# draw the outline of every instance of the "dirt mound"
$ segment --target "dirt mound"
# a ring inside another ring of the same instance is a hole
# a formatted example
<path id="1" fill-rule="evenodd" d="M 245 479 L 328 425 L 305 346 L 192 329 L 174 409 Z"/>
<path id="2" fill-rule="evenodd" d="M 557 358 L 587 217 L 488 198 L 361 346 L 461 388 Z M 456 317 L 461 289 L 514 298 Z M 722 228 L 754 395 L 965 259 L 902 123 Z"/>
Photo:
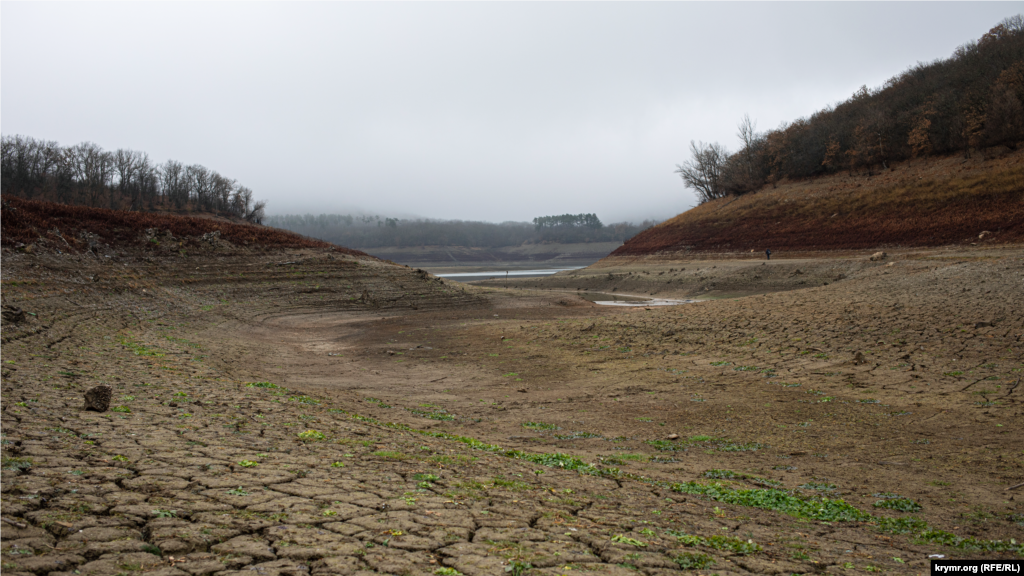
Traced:
<path id="1" fill-rule="evenodd" d="M 137 248 L 152 250 L 159 248 L 163 239 L 175 240 L 177 247 L 182 248 L 199 241 L 223 240 L 234 245 L 255 248 L 332 248 L 339 252 L 354 255 L 365 255 L 363 252 L 304 237 L 294 233 L 270 227 L 225 222 L 202 217 L 189 217 L 66 205 L 49 202 L 28 200 L 14 197 L 4 197 L 2 205 L 2 245 L 10 247 L 39 243 L 52 244 L 65 251 L 78 252 L 85 251 L 98 242 L 118 249 Z"/>
<path id="2" fill-rule="evenodd" d="M 611 256 L 640 256 L 660 253 L 741 252 L 772 250 L 805 251 L 855 250 L 892 246 L 918 247 L 979 243 L 1016 243 L 1024 240 L 1024 169 L 1019 165 L 1024 157 L 1020 152 L 998 158 L 965 160 L 961 158 L 912 161 L 875 176 L 841 174 L 800 182 L 792 182 L 744 196 L 723 198 L 696 207 L 638 235 L 613 252 Z"/>

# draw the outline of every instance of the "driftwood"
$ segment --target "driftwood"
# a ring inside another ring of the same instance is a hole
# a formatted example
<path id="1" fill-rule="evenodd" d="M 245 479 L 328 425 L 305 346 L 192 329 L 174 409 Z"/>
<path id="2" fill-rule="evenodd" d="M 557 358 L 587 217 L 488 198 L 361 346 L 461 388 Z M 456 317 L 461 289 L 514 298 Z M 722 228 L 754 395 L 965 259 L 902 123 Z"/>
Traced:
<path id="1" fill-rule="evenodd" d="M 0 517 L 0 520 L 21 529 L 27 528 L 27 524 L 21 523 L 4 517 Z"/>

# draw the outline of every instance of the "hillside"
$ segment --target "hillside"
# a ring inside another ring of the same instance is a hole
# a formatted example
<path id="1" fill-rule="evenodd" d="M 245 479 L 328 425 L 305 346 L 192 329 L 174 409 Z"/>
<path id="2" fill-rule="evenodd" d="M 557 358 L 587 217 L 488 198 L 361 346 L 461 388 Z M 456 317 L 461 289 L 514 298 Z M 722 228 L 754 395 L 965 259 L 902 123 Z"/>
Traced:
<path id="1" fill-rule="evenodd" d="M 877 175 L 859 175 L 852 172 L 778 183 L 777 187 L 766 186 L 754 193 L 711 200 L 635 236 L 612 253 L 610 257 L 662 256 L 762 252 L 768 247 L 775 252 L 857 250 L 892 247 L 915 247 L 983 243 L 1016 243 L 1024 241 L 1024 152 L 997 148 L 967 159 L 960 157 L 917 159 L 897 164 Z"/>
<path id="2" fill-rule="evenodd" d="M 67 252 L 87 252 L 99 247 L 108 249 L 137 250 L 158 254 L 175 252 L 182 253 L 200 246 L 206 248 L 218 242 L 225 242 L 232 247 L 244 247 L 252 249 L 323 248 L 346 254 L 367 256 L 363 253 L 275 228 L 249 224 L 238 224 L 206 217 L 184 216 L 113 210 L 22 199 L 5 195 L 2 204 L 2 235 L 0 241 L 4 247 L 22 248 L 31 251 L 50 248 Z"/>

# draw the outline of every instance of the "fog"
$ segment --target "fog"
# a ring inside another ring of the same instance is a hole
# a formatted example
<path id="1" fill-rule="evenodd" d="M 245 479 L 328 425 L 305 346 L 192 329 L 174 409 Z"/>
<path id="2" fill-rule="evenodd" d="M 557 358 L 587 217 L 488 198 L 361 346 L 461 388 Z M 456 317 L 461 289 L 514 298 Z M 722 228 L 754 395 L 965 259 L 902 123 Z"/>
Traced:
<path id="1" fill-rule="evenodd" d="M 271 214 L 363 211 L 386 216 L 523 222 L 547 214 L 594 212 L 605 222 L 671 217 L 696 203 L 673 170 L 686 159 L 690 140 L 717 141 L 735 150 L 737 121 L 746 113 L 764 130 L 847 98 L 860 86 L 875 87 L 917 62 L 949 57 L 958 45 L 978 38 L 1003 18 L 1023 11 L 1021 3 L 294 3 L 4 3 L 0 4 L 0 123 L 4 135 L 21 134 L 69 145 L 90 140 L 107 149 L 128 148 L 145 151 L 158 163 L 168 159 L 201 164 L 252 188 Z"/>

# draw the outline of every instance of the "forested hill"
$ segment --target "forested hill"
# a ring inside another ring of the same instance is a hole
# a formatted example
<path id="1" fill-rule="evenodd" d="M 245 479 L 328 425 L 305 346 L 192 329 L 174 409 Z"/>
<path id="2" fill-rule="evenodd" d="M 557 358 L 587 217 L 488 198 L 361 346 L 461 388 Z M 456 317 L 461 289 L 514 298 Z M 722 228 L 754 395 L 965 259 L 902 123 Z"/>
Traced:
<path id="1" fill-rule="evenodd" d="M 613 252 L 610 257 L 643 257 L 658 255 L 674 259 L 702 253 L 732 253 L 741 257 L 770 248 L 776 253 L 970 244 L 1024 243 L 1024 150 L 1012 152 L 1004 148 L 987 150 L 987 158 L 979 153 L 968 159 L 956 156 L 912 160 L 896 164 L 876 175 L 843 173 L 796 181 L 787 181 L 754 193 L 711 200 L 637 235 Z"/>
<path id="2" fill-rule="evenodd" d="M 161 164 L 152 161 L 147 153 L 131 149 L 105 150 L 90 141 L 71 146 L 20 135 L 0 137 L 0 181 L 4 198 L 17 197 L 63 204 L 137 212 L 160 212 L 172 210 L 181 214 L 210 214 L 259 224 L 264 214 L 266 202 L 255 198 L 253 191 L 234 180 L 198 164 L 186 165 L 173 159 Z"/>
<path id="3" fill-rule="evenodd" d="M 958 154 L 968 158 L 977 151 L 997 146 L 1017 147 L 1024 138 L 1024 16 L 1006 18 L 979 39 L 962 44 L 949 58 L 914 65 L 876 89 L 862 87 L 850 99 L 772 130 L 757 133 L 756 120 L 745 116 L 739 125 L 740 150 L 731 154 L 718 143 L 691 142 L 691 157 L 676 170 L 688 186 L 696 190 L 702 203 L 731 195 L 747 194 L 784 181 L 847 172 L 872 174 L 909 159 Z"/>
<path id="4" fill-rule="evenodd" d="M 739 125 L 740 150 L 730 155 L 722 145 L 691 142 L 691 158 L 677 168 L 685 184 L 698 192 L 698 206 L 634 237 L 612 253 L 611 257 L 662 255 L 671 257 L 698 252 L 747 254 L 767 250 L 810 251 L 1024 241 L 1024 125 L 1024 17 L 1014 16 L 999 23 L 981 38 L 960 46 L 950 58 L 913 66 L 874 90 L 863 88 L 846 101 L 767 132 L 756 132 L 756 122 L 745 116 Z"/>

